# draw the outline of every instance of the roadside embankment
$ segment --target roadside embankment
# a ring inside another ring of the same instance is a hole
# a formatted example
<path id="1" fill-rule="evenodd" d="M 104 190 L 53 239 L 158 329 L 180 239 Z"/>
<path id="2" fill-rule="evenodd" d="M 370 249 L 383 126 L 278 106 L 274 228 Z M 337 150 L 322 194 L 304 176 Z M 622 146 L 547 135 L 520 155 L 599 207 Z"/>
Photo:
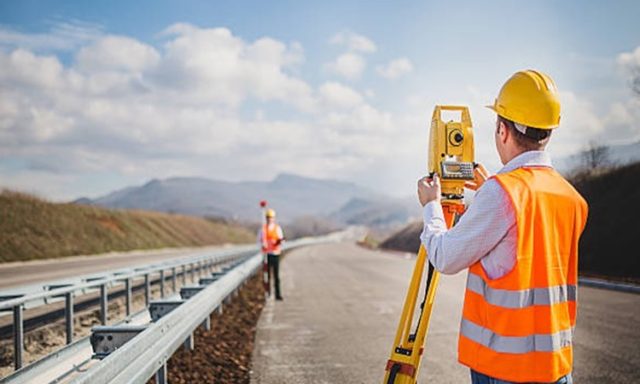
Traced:
<path id="1" fill-rule="evenodd" d="M 239 225 L 223 221 L 190 216 L 147 211 L 106 209 L 94 206 L 69 203 L 52 203 L 26 194 L 3 190 L 0 194 L 0 262 L 21 261 L 129 250 L 214 245 L 229 243 L 250 243 L 255 241 L 255 235 L 248 229 Z"/>

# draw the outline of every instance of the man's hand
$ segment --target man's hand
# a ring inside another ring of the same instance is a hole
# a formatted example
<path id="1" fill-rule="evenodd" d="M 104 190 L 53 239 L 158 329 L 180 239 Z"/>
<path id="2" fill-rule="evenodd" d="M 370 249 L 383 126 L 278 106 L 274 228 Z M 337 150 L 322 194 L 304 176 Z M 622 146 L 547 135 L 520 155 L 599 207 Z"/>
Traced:
<path id="1" fill-rule="evenodd" d="M 431 178 L 426 176 L 418 180 L 417 191 L 419 200 L 421 205 L 424 206 L 431 201 L 435 201 L 439 202 L 441 198 L 441 186 L 439 177 L 437 173 Z"/>
<path id="2" fill-rule="evenodd" d="M 474 181 L 466 181 L 464 186 L 467 188 L 475 191 L 480 188 L 489 177 L 489 174 L 485 167 L 481 164 L 477 164 L 477 165 L 474 169 Z"/>

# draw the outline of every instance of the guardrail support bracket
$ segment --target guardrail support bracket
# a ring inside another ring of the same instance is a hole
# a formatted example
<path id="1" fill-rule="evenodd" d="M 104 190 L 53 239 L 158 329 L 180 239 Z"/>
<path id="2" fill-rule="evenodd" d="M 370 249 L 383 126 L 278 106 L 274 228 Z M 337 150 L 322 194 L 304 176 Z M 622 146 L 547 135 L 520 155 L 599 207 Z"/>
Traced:
<path id="1" fill-rule="evenodd" d="M 120 326 L 97 326 L 92 328 L 92 333 L 90 337 L 90 341 L 94 353 L 93 358 L 102 359 L 122 346 L 127 342 L 146 329 L 148 325 L 137 325 L 133 326 L 129 325 L 122 325 Z"/>

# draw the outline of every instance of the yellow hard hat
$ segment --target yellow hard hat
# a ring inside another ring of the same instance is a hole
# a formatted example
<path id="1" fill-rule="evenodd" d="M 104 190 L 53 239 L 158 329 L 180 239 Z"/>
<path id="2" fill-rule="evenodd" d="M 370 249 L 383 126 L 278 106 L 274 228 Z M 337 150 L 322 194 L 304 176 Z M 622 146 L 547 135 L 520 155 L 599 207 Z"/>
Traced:
<path id="1" fill-rule="evenodd" d="M 267 209 L 266 212 L 265 216 L 269 218 L 273 218 L 277 215 L 276 214 L 275 210 L 271 209 Z"/>
<path id="2" fill-rule="evenodd" d="M 559 127 L 561 107 L 558 92 L 554 82 L 548 75 L 534 70 L 524 70 L 516 73 L 503 85 L 493 106 L 487 106 L 501 116 L 516 123 L 537 129 L 553 129 Z"/>

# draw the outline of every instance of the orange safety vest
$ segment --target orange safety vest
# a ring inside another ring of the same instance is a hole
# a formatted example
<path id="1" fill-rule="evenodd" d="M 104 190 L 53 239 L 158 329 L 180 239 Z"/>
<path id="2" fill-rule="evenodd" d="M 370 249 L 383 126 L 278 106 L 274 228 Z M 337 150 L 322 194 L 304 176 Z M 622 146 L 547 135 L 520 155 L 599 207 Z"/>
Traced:
<path id="1" fill-rule="evenodd" d="M 265 253 L 279 255 L 281 252 L 281 247 L 279 241 L 283 239 L 281 239 L 278 232 L 281 231 L 279 225 L 274 223 L 273 225 L 264 224 L 262 230 L 262 238 L 263 246 L 266 245 Z"/>
<path id="2" fill-rule="evenodd" d="M 489 376 L 505 381 L 551 383 L 570 373 L 573 359 L 572 338 L 576 319 L 578 242 L 586 222 L 588 207 L 581 195 L 556 171 L 547 167 L 523 167 L 510 172 L 493 176 L 507 193 L 515 211 L 517 226 L 517 259 L 513 269 L 504 276 L 493 280 L 487 276 L 479 261 L 469 268 L 458 347 L 459 361 L 474 370 Z"/>

